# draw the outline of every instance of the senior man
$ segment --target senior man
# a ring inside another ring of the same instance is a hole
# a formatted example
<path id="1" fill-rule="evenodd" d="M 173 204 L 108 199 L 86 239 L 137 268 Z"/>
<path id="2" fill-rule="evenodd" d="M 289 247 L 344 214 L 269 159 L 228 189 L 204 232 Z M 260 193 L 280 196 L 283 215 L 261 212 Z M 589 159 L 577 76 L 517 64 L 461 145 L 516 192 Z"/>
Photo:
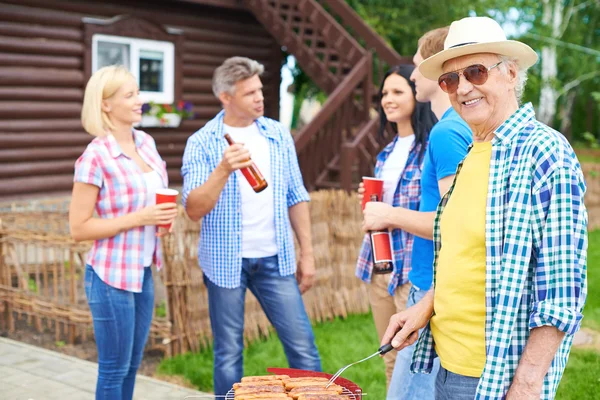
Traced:
<path id="1" fill-rule="evenodd" d="M 436 379 L 436 399 L 550 399 L 554 397 L 567 361 L 574 334 L 580 326 L 586 295 L 587 214 L 583 201 L 585 185 L 580 165 L 570 145 L 561 134 L 537 121 L 531 104 L 518 105 L 526 79 L 526 70 L 537 62 L 537 55 L 530 47 L 517 41 L 507 40 L 500 26 L 490 18 L 470 17 L 452 23 L 443 51 L 425 60 L 418 68 L 425 77 L 436 80 L 449 97 L 453 107 L 472 129 L 474 142 L 467 156 L 459 166 L 453 184 L 438 206 L 434 227 L 434 286 L 422 301 L 393 317 L 383 340 L 401 349 L 417 341 L 417 329 L 425 327 L 413 356 L 412 372 L 430 372 L 436 354 L 442 363 Z"/>

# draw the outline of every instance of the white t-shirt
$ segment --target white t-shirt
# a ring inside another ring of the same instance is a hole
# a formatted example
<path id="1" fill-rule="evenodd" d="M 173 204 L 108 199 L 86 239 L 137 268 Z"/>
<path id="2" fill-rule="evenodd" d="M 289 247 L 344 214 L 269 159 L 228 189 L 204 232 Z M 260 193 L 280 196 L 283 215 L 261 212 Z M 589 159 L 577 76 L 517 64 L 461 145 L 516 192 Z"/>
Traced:
<path id="1" fill-rule="evenodd" d="M 272 184 L 269 144 L 267 138 L 261 134 L 255 122 L 249 126 L 240 128 L 224 125 L 225 132 L 229 134 L 236 143 L 243 143 L 245 148 L 249 150 L 252 159 L 268 183 L 268 187 L 260 193 L 255 192 L 240 171 L 236 171 L 241 195 L 242 235 L 242 258 L 259 258 L 272 256 L 278 253 L 276 238 L 274 206 L 274 194 Z"/>
<path id="2" fill-rule="evenodd" d="M 156 244 L 156 225 L 148 225 L 144 227 L 144 266 L 147 267 L 152 265 L 153 257 Z M 163 183 L 159 174 L 155 171 L 144 173 L 144 177 L 146 185 L 147 199 L 146 206 L 150 206 L 156 203 L 156 190 L 163 188 Z"/>
<path id="3" fill-rule="evenodd" d="M 396 188 L 408 160 L 409 153 L 415 139 L 414 134 L 406 137 L 398 137 L 395 145 L 384 164 L 381 171 L 381 177 L 384 181 L 383 194 L 383 202 L 392 205 Z"/>

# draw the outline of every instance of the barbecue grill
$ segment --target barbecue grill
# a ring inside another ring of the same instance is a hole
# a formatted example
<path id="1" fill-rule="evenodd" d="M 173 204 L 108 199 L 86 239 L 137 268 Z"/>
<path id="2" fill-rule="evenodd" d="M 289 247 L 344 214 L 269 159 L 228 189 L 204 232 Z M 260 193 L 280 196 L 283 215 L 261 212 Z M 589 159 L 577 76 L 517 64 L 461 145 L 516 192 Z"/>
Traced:
<path id="1" fill-rule="evenodd" d="M 270 373 L 278 375 L 287 375 L 292 378 L 299 377 L 321 377 L 329 379 L 334 375 L 326 373 L 296 369 L 286 368 L 269 368 L 266 370 Z M 336 384 L 344 388 L 342 395 L 348 396 L 348 400 L 362 400 L 362 390 L 356 383 L 344 378 L 339 377 L 333 382 Z M 232 388 L 227 394 L 225 398 L 227 400 L 234 400 L 234 391 Z"/>

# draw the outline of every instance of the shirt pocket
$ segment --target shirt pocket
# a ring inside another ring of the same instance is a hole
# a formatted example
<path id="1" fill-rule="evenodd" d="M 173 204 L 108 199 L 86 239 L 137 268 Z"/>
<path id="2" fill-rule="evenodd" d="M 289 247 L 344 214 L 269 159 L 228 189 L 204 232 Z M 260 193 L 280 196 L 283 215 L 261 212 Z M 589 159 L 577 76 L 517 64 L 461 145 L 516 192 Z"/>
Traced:
<path id="1" fill-rule="evenodd" d="M 408 167 L 403 173 L 400 180 L 400 195 L 405 198 L 412 200 L 418 200 L 421 196 L 421 181 L 422 173 L 420 169 L 415 167 Z"/>

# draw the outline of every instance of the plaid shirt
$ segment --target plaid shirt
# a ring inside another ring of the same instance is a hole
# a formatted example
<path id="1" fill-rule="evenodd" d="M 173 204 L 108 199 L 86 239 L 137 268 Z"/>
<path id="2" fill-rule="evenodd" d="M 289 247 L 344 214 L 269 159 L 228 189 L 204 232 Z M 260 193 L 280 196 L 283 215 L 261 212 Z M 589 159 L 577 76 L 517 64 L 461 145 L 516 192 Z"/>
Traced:
<path id="1" fill-rule="evenodd" d="M 419 207 L 421 192 L 421 171 L 423 163 L 419 162 L 420 144 L 413 143 L 406 164 L 396 188 L 392 206 L 401 207 L 417 211 Z M 392 232 L 392 242 L 394 262 L 394 272 L 388 288 L 389 292 L 392 296 L 398 286 L 408 282 L 408 274 L 411 268 L 412 258 L 413 234 L 395 228 Z M 370 236 L 365 234 L 357 262 L 356 271 L 356 276 L 366 282 L 370 284 L 373 266 L 371 252 Z M 398 137 L 397 137 L 383 149 L 377 157 L 375 168 L 375 177 L 379 178 L 384 164 L 395 147 Z"/>
<path id="2" fill-rule="evenodd" d="M 562 135 L 536 120 L 532 106 L 528 102 L 498 128 L 493 139 L 486 212 L 486 320 L 485 327 L 486 349 L 486 362 L 477 390 L 476 399 L 502 399 L 509 388 L 532 329 L 543 326 L 553 326 L 566 334 L 544 379 L 541 399 L 553 399 L 569 355 L 574 333 L 579 329 L 586 297 L 587 215 L 583 200 L 586 188 L 582 171 L 572 148 Z M 412 372 L 430 372 L 435 355 L 431 331 L 428 325 L 419 339 L 413 358 Z M 439 205 L 434 227 L 435 256 L 434 271 L 441 244 L 439 224 L 440 217 L 454 188 L 454 183 Z"/>
<path id="3" fill-rule="evenodd" d="M 147 198 L 146 185 L 143 172 L 135 162 L 123 153 L 114 136 L 110 135 L 102 137 L 95 137 L 75 164 L 74 182 L 80 182 L 94 185 L 100 188 L 95 209 L 99 218 L 107 219 L 119 217 L 142 209 L 147 206 Z M 86 260 L 102 280 L 113 287 L 137 293 L 141 292 L 144 273 L 143 257 L 144 247 L 144 225 L 118 234 L 110 238 L 95 240 Z M 138 154 L 147 164 L 161 176 L 164 187 L 168 187 L 168 179 L 165 162 L 161 158 L 157 151 L 154 139 L 143 131 L 133 130 L 134 139 Z M 159 270 L 162 266 L 160 240 L 156 238 L 154 260 Z"/>
<path id="4" fill-rule="evenodd" d="M 241 195 L 238 183 L 238 174 L 231 174 L 213 210 L 203 217 L 198 252 L 199 264 L 209 280 L 218 286 L 226 288 L 235 288 L 240 286 L 242 265 L 242 237 Z M 293 275 L 296 271 L 296 264 L 293 235 L 289 218 L 288 209 L 298 203 L 311 201 L 309 195 L 304 186 L 299 167 L 293 139 L 289 132 L 282 124 L 269 118 L 261 117 L 256 120 L 259 130 L 268 140 L 272 179 L 268 184 L 273 186 L 276 239 L 278 248 L 279 271 L 282 276 Z M 221 111 L 217 116 L 188 139 L 183 158 L 182 173 L 184 181 L 182 199 L 184 206 L 191 191 L 205 183 L 214 169 L 218 166 L 228 145 L 224 137 L 223 119 L 225 111 Z"/>

